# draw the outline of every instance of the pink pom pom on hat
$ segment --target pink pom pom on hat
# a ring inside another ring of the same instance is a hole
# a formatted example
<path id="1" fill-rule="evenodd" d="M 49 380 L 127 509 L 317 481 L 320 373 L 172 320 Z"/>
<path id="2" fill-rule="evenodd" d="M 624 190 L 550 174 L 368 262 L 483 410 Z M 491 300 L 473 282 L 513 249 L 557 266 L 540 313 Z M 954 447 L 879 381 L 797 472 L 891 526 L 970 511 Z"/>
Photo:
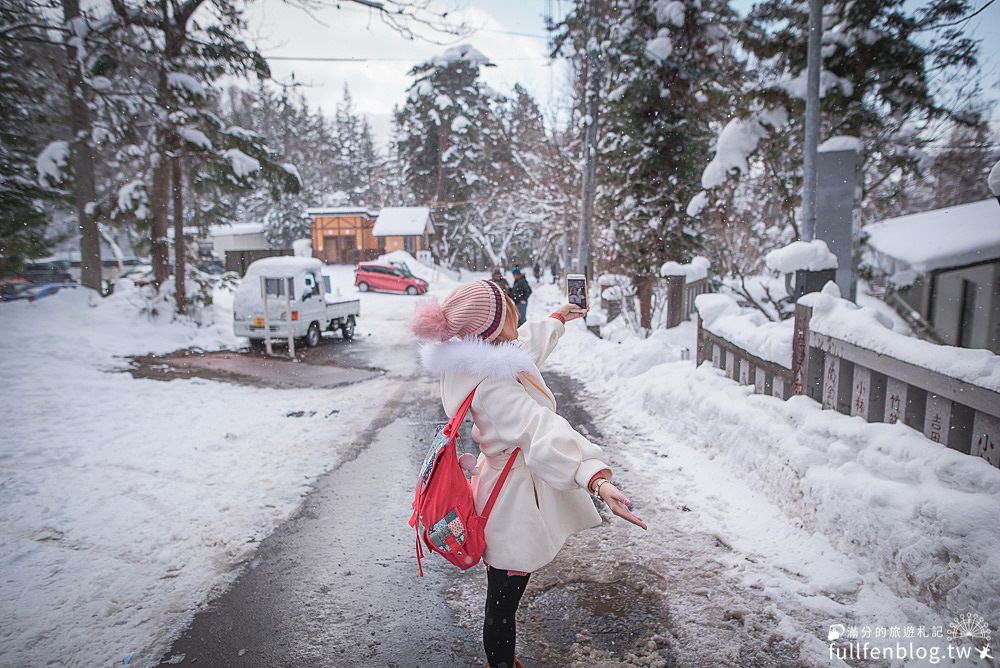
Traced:
<path id="1" fill-rule="evenodd" d="M 481 280 L 459 286 L 440 304 L 432 300 L 418 304 L 411 321 L 411 329 L 417 337 L 434 341 L 445 341 L 454 337 L 462 338 L 476 336 L 491 342 L 501 333 L 506 317 L 507 301 L 502 290 L 491 281 Z"/>

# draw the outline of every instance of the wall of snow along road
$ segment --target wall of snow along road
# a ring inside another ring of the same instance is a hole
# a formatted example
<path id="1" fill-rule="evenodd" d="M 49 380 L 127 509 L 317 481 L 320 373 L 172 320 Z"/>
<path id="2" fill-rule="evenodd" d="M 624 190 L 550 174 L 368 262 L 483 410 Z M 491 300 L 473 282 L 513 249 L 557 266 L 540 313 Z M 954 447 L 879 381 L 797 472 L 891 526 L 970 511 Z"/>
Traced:
<path id="1" fill-rule="evenodd" d="M 173 635 L 184 629 L 197 607 L 228 584 L 265 536 L 297 509 L 317 476 L 338 463 L 354 440 L 400 384 L 382 377 L 352 386 L 349 392 L 265 388 L 194 378 L 164 381 L 131 377 L 127 355 L 234 348 L 244 341 L 233 336 L 231 293 L 217 291 L 202 328 L 167 317 L 151 318 L 140 311 L 145 302 L 129 281 L 120 281 L 113 296 L 102 299 L 87 289 L 66 290 L 33 303 L 23 301 L 0 304 L 0 377 L 0 400 L 5 408 L 0 454 L 0 665 L 118 666 L 131 654 L 133 665 L 155 665 Z M 407 356 L 405 328 L 385 322 L 388 317 L 404 318 L 414 299 L 395 295 L 373 295 L 370 302 L 385 306 L 364 307 L 358 334 Z M 334 284 L 352 294 L 353 267 L 336 267 Z"/>
<path id="2" fill-rule="evenodd" d="M 704 452 L 720 466 L 737 472 L 786 514 L 790 522 L 826 537 L 838 551 L 858 562 L 859 573 L 873 573 L 898 596 L 916 599 L 949 618 L 971 609 L 987 616 L 1000 609 L 1000 535 L 995 514 L 1000 505 L 1000 472 L 983 460 L 942 447 L 902 424 L 873 424 L 829 410 L 801 395 L 787 401 L 753 393 L 753 387 L 739 385 L 707 362 L 697 369 L 693 361 L 679 361 L 681 348 L 694 349 L 695 325 L 689 322 L 676 329 L 656 332 L 648 339 L 635 338 L 618 343 L 598 339 L 572 326 L 552 357 L 553 363 L 579 378 L 611 405 L 622 422 L 648 427 L 662 436 L 661 450 L 676 441 Z M 736 328 L 739 317 L 723 306 L 721 316 Z M 855 591 L 871 584 L 858 582 L 844 586 Z"/>

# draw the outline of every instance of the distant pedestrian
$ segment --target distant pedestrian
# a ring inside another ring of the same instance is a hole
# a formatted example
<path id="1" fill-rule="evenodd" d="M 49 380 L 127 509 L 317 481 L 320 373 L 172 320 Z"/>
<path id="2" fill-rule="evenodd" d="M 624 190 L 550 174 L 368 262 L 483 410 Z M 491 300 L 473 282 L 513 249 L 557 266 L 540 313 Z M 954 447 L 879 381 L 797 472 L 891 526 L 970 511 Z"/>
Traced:
<path id="1" fill-rule="evenodd" d="M 553 261 L 550 268 L 551 272 L 551 284 L 556 284 L 558 276 L 558 269 L 557 262 Z"/>
<path id="2" fill-rule="evenodd" d="M 511 292 L 511 287 L 507 281 L 503 276 L 502 270 L 498 267 L 493 267 L 491 280 L 503 290 L 505 294 L 509 296 Z"/>
<path id="3" fill-rule="evenodd" d="M 516 306 L 519 317 L 517 324 L 519 328 L 526 320 L 526 315 L 528 300 L 532 292 L 532 290 L 526 278 L 519 267 L 515 266 L 512 270 L 512 274 L 514 277 L 514 283 L 510 290 L 510 295 Z"/>
<path id="4" fill-rule="evenodd" d="M 542 273 L 542 268 L 540 262 L 536 261 L 533 267 L 533 274 L 536 280 L 536 283 L 541 283 Z"/>

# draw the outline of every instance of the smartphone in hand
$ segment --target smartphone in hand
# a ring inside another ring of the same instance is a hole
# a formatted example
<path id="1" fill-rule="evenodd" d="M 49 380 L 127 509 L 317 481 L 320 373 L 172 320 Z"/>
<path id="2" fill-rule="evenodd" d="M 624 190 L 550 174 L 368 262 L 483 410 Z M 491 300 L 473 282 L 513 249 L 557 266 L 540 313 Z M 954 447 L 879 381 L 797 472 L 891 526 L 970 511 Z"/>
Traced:
<path id="1" fill-rule="evenodd" d="M 587 310 L 588 306 L 587 299 L 587 280 L 585 274 L 568 274 L 567 277 L 568 302 L 578 306 L 583 310 Z"/>

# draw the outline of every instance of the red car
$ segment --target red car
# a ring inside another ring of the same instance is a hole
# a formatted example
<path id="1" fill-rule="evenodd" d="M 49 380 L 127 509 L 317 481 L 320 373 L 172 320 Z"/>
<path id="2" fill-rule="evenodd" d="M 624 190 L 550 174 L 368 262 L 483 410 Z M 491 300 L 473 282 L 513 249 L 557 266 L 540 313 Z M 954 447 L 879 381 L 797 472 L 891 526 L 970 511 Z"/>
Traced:
<path id="1" fill-rule="evenodd" d="M 357 265 L 355 283 L 360 292 L 366 292 L 370 290 L 400 292 L 412 295 L 424 294 L 428 288 L 427 282 L 413 275 L 405 265 L 393 264 L 378 262 L 362 262 Z"/>

